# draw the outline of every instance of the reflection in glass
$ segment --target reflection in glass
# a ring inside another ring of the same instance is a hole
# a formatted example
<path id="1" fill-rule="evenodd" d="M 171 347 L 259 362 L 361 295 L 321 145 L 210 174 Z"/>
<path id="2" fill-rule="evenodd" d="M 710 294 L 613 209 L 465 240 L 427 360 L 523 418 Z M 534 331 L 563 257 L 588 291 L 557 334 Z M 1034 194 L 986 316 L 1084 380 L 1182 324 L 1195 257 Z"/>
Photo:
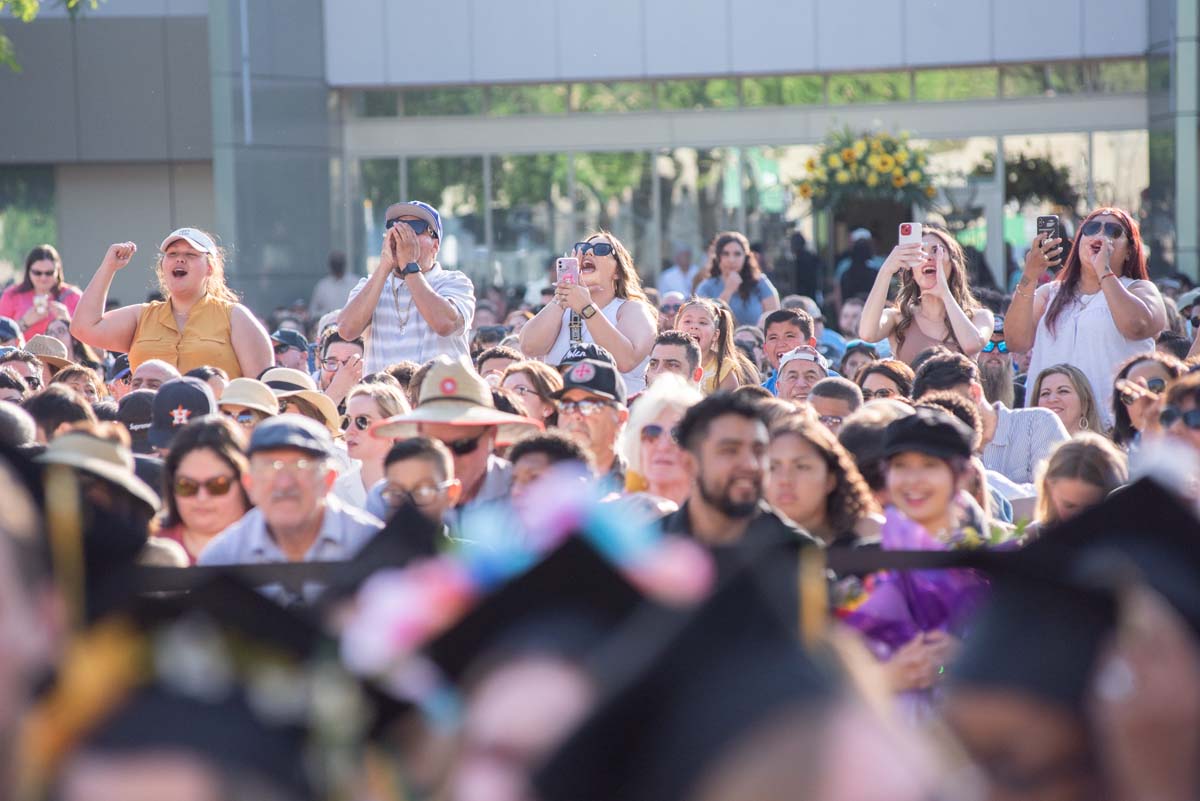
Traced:
<path id="1" fill-rule="evenodd" d="M 792 233 L 798 230 L 803 234 L 811 250 L 814 242 L 813 219 L 809 212 L 809 204 L 794 191 L 796 184 L 806 175 L 805 162 L 817 153 L 817 146 L 802 145 L 786 147 L 745 148 L 742 153 L 742 178 L 746 225 L 745 232 L 751 243 L 760 243 L 765 257 L 764 267 L 781 295 L 799 291 L 807 293 L 815 290 L 816 275 L 797 275 L 792 250 Z"/>
<path id="2" fill-rule="evenodd" d="M 833 75 L 829 77 L 829 104 L 873 103 L 894 102 L 909 99 L 911 93 L 910 72 L 885 72 L 883 73 L 864 73 Z"/>
<path id="3" fill-rule="evenodd" d="M 801 75 L 799 76 L 766 77 L 742 78 L 742 105 L 748 107 L 818 104 L 825 101 L 824 77 L 817 75 Z"/>
<path id="4" fill-rule="evenodd" d="M 27 254 L 33 247 L 45 243 L 59 243 L 55 210 L 55 172 L 53 166 L 0 166 L 0 269 L 6 265 L 20 277 Z"/>
<path id="5" fill-rule="evenodd" d="M 491 160 L 491 198 L 493 226 L 492 268 L 488 275 L 489 283 L 527 284 L 535 291 L 548 282 L 549 267 L 554 257 L 570 246 L 574 235 L 571 229 L 571 212 L 568 189 L 568 156 L 561 154 L 539 154 L 526 156 L 494 156 Z"/>
<path id="6" fill-rule="evenodd" d="M 1149 183 L 1149 140 L 1147 131 L 1093 132 L 1093 154 L 1092 177 L 1096 206 L 1115 206 L 1126 209 L 1137 216 L 1143 201 L 1143 195 Z"/>
<path id="7" fill-rule="evenodd" d="M 590 112 L 615 112 L 648 110 L 653 108 L 652 84 L 645 82 L 614 82 L 610 83 L 588 83 L 572 84 L 570 90 L 570 107 L 571 111 Z"/>
<path id="8" fill-rule="evenodd" d="M 1089 90 L 1084 65 L 1078 62 L 1069 63 L 1022 65 L 1005 66 L 1001 70 L 1001 81 L 1002 97 L 1051 96 L 1062 94 L 1078 94 Z"/>
<path id="9" fill-rule="evenodd" d="M 734 80 L 724 79 L 660 81 L 658 85 L 658 108 L 665 110 L 684 110 L 737 107 L 738 101 L 737 86 Z"/>
<path id="10" fill-rule="evenodd" d="M 630 250 L 641 269 L 643 279 L 647 279 L 656 268 L 653 257 L 655 243 L 653 236 L 653 188 L 648 164 L 649 156 L 644 152 L 600 152 L 576 154 L 574 158 L 575 192 L 575 210 L 578 233 L 581 237 L 599 229 L 611 230 Z"/>
<path id="11" fill-rule="evenodd" d="M 538 85 L 493 86 L 489 88 L 488 113 L 497 116 L 533 114 L 558 114 L 565 113 L 567 109 L 567 86 L 563 84 L 544 84 Z"/>
<path id="12" fill-rule="evenodd" d="M 920 70 L 915 73 L 915 81 L 916 101 L 945 101 L 964 100 L 996 97 L 999 90 L 999 72 L 996 67 L 975 68 Z"/>
<path id="13" fill-rule="evenodd" d="M 443 116 L 480 114 L 483 110 L 483 89 L 479 87 L 444 87 L 424 89 L 407 89 L 402 93 L 400 102 L 402 116 Z"/>
<path id="14" fill-rule="evenodd" d="M 478 288 L 489 275 L 484 216 L 485 201 L 482 158 L 478 157 L 410 158 L 407 163 L 407 198 L 426 201 L 438 208 L 443 223 L 443 234 L 438 260 L 445 268 L 461 270 L 469 274 Z"/>
<path id="15" fill-rule="evenodd" d="M 378 264 L 384 228 L 384 216 L 387 206 L 398 201 L 401 193 L 400 161 L 395 158 L 365 159 L 359 161 L 359 183 L 362 200 L 358 223 L 361 234 L 362 261 L 369 275 Z"/>

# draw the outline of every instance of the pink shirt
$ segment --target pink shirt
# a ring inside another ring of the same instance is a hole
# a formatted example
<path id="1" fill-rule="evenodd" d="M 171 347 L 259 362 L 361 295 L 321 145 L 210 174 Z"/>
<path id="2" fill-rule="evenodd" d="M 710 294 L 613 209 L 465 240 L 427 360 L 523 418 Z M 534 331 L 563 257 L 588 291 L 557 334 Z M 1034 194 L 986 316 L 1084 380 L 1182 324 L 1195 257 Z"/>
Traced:
<path id="1" fill-rule="evenodd" d="M 4 291 L 0 298 L 0 316 L 8 317 L 20 323 L 21 318 L 33 307 L 34 292 L 30 290 L 22 292 L 18 290 L 18 283 Z M 81 297 L 81 292 L 73 286 L 64 283 L 60 290 L 58 301 L 63 303 L 73 315 Z M 48 313 L 23 331 L 26 339 L 39 334 L 44 334 L 53 317 Z"/>

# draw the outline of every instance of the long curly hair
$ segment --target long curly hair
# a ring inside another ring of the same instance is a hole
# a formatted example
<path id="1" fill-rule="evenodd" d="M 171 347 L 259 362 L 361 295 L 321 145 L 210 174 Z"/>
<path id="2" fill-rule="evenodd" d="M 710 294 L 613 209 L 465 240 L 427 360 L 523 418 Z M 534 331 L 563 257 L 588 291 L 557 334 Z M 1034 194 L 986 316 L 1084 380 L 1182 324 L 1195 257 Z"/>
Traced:
<path id="1" fill-rule="evenodd" d="M 708 273 L 709 277 L 714 278 L 720 277 L 720 255 L 724 247 L 731 242 L 737 242 L 743 249 L 745 256 L 740 272 L 742 282 L 737 291 L 744 301 L 748 301 L 759 280 L 762 276 L 762 271 L 755 254 L 750 248 L 750 244 L 748 240 L 742 233 L 734 231 L 727 231 L 716 234 L 712 249 L 713 254 Z"/>
<path id="2" fill-rule="evenodd" d="M 970 290 L 965 254 L 961 246 L 945 228 L 934 223 L 924 223 L 923 233 L 935 236 L 946 249 L 951 267 L 947 281 L 952 297 L 969 317 L 981 306 Z M 921 290 L 911 270 L 901 270 L 900 275 L 900 286 L 894 305 L 901 314 L 894 331 L 897 342 L 897 351 L 902 347 L 908 330 L 914 323 L 920 300 Z M 947 313 L 944 319 L 948 334 L 942 343 L 953 350 L 963 351 L 953 332 Z"/>
<path id="3" fill-rule="evenodd" d="M 1056 279 L 1061 285 L 1046 309 L 1045 319 L 1048 330 L 1055 334 L 1058 320 L 1067 308 L 1078 301 L 1082 267 L 1081 254 L 1082 227 L 1099 215 L 1109 215 L 1118 219 L 1130 244 L 1119 276 L 1148 281 L 1146 258 L 1138 224 L 1125 210 L 1113 207 L 1102 207 L 1091 212 L 1078 226 L 1066 264 Z"/>
<path id="4" fill-rule="evenodd" d="M 819 454 L 829 472 L 835 479 L 833 490 L 826 496 L 826 519 L 831 530 L 838 535 L 854 531 L 860 522 L 870 514 L 879 512 L 879 508 L 867 484 L 851 455 L 825 426 L 803 415 L 793 414 L 784 418 L 770 428 L 770 440 L 787 435 L 797 436 Z"/>

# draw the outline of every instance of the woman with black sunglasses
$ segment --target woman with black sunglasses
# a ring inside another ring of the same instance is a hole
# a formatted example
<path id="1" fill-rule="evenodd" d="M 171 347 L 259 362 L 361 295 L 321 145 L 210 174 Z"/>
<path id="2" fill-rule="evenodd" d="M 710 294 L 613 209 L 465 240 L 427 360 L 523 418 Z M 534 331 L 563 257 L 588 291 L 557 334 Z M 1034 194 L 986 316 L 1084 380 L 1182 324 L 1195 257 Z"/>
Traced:
<path id="1" fill-rule="evenodd" d="M 226 417 L 209 416 L 178 429 L 163 465 L 163 496 L 166 507 L 158 536 L 173 540 L 182 546 L 192 566 L 211 540 L 243 516 L 252 506 L 240 479 L 249 468 L 244 453 L 246 441 L 242 428 Z"/>
<path id="2" fill-rule="evenodd" d="M 1154 350 L 1154 339 L 1168 324 L 1160 291 L 1149 280 L 1139 227 L 1126 211 L 1115 208 L 1099 208 L 1087 216 L 1076 235 L 1063 270 L 1053 281 L 1037 286 L 1047 271 L 1061 262 L 1061 239 L 1036 236 L 1025 262 L 1025 268 L 1004 321 L 1008 348 L 1016 352 L 1032 351 L 1028 374 L 1036 376 L 1049 365 L 1071 363 L 1087 376 L 1107 427 L 1114 423 L 1110 409 L 1113 387 L 1111 380 L 1115 366 L 1134 355 Z M 1036 399 L 1027 393 L 1025 406 L 1035 405 Z"/>
<path id="3" fill-rule="evenodd" d="M 372 436 L 368 430 L 374 422 L 412 411 L 400 388 L 380 383 L 355 385 L 347 394 L 345 415 L 342 422 L 347 453 L 355 461 L 352 468 L 341 475 L 334 484 L 333 493 L 346 503 L 363 509 L 367 501 L 367 494 L 373 485 L 384 478 L 385 458 L 393 443 L 393 439 Z"/>
<path id="4" fill-rule="evenodd" d="M 57 250 L 49 244 L 35 247 L 27 255 L 23 280 L 5 290 L 0 297 L 0 315 L 17 321 L 22 329 L 26 340 L 38 334 L 47 333 L 48 326 L 57 319 L 69 323 L 82 295 L 81 289 L 65 282 L 62 260 Z"/>
<path id="5" fill-rule="evenodd" d="M 1154 351 L 1150 351 L 1127 359 L 1117 370 L 1110 390 L 1112 425 L 1111 435 L 1115 444 L 1130 450 L 1140 433 L 1153 426 L 1154 421 L 1149 419 L 1155 414 L 1150 401 L 1161 398 L 1168 384 L 1186 372 L 1183 363 L 1169 355 Z"/>
<path id="6" fill-rule="evenodd" d="M 520 332 L 520 349 L 529 358 L 539 358 L 553 366 L 560 364 L 574 342 L 594 343 L 606 349 L 613 357 L 631 396 L 645 387 L 644 372 L 657 332 L 657 311 L 647 301 L 631 256 L 620 240 L 607 231 L 598 231 L 575 245 L 574 253 L 579 265 L 579 283 L 560 282 L 555 289 L 554 302 L 546 305 Z"/>

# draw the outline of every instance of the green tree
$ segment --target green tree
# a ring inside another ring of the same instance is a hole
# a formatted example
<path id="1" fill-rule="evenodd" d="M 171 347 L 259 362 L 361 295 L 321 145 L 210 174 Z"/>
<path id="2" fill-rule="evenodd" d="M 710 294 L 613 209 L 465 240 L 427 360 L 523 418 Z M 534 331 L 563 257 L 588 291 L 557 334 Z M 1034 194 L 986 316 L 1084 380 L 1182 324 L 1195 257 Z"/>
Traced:
<path id="1" fill-rule="evenodd" d="M 42 0 L 0 0 L 0 18 L 6 12 L 14 18 L 22 22 L 28 23 L 36 19 L 43 5 Z M 16 72 L 21 71 L 17 55 L 10 39 L 0 29 L 0 64 Z M 95 9 L 100 0 L 57 0 L 58 4 L 64 6 L 70 14 L 75 15 L 84 7 Z"/>

